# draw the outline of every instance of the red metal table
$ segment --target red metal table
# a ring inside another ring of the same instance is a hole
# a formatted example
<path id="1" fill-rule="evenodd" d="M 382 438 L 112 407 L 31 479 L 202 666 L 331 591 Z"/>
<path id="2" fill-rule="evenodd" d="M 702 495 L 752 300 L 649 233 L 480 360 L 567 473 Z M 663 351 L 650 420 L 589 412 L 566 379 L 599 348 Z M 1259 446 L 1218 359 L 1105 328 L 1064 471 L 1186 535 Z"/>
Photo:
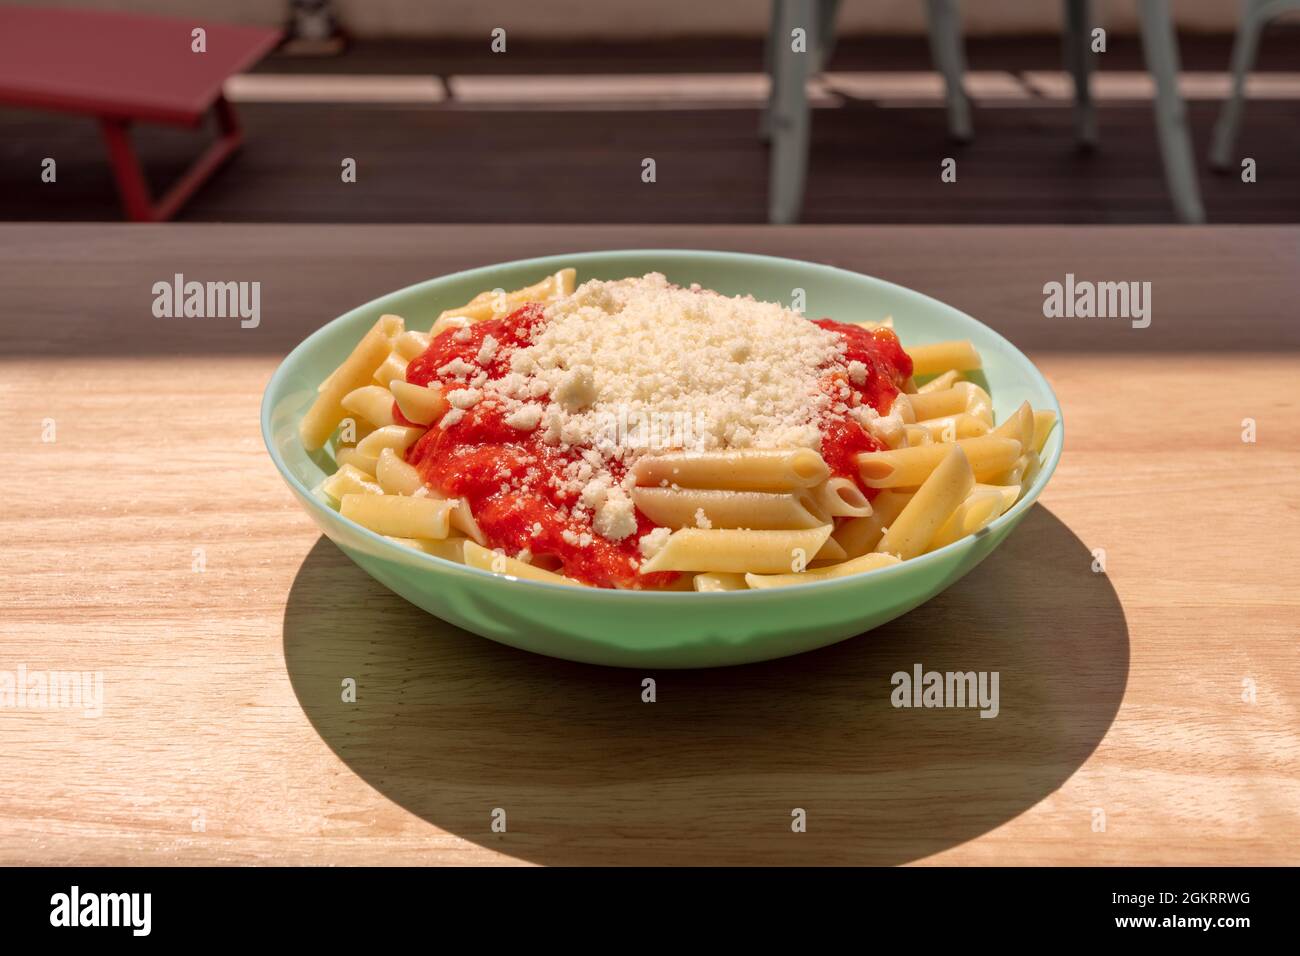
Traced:
<path id="1" fill-rule="evenodd" d="M 226 78 L 253 65 L 280 41 L 279 30 L 215 22 L 95 11 L 0 7 L 0 104 L 94 116 L 100 122 L 125 212 L 132 221 L 169 220 L 187 199 L 236 151 L 243 140 L 235 111 L 221 92 Z M 220 135 L 157 203 L 152 200 L 128 132 L 135 121 L 197 128 L 209 113 L 215 114 Z M 205 31 L 205 52 L 193 52 L 193 31 L 199 27 Z"/>

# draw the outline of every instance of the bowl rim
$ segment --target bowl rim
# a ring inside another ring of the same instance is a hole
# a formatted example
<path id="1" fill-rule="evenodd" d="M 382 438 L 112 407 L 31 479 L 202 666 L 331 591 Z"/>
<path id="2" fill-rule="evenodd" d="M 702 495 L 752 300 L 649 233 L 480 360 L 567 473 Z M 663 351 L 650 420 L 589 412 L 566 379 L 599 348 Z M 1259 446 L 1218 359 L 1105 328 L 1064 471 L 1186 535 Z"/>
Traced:
<path id="1" fill-rule="evenodd" d="M 633 597 L 671 603 L 755 600 L 756 594 L 774 596 L 824 593 L 859 586 L 866 580 L 878 581 L 940 562 L 1016 521 L 1034 505 L 1059 464 L 1064 445 L 1064 415 L 1054 389 L 1036 365 L 1014 344 L 991 327 L 958 308 L 910 287 L 849 269 L 787 257 L 721 250 L 669 248 L 631 248 L 570 252 L 495 263 L 436 276 L 382 294 L 327 321 L 300 342 L 281 361 L 264 388 L 260 417 L 263 443 L 282 478 L 304 503 L 349 526 L 381 551 L 390 551 L 404 562 L 423 560 L 428 568 L 441 574 L 458 573 L 494 582 L 537 589 L 547 593 L 588 600 L 627 601 Z M 1026 366 L 1046 391 L 1057 420 L 1045 448 L 1046 455 L 1032 484 L 1012 507 L 980 530 L 933 551 L 899 563 L 851 575 L 767 589 L 708 592 L 577 587 L 527 579 L 473 567 L 402 546 L 346 517 L 317 499 L 312 490 L 291 471 L 272 439 L 273 396 L 280 390 L 290 368 L 320 344 L 330 328 L 391 299 L 422 290 L 432 284 L 490 274 L 505 268 L 565 266 L 595 261 L 647 256 L 719 258 L 763 267 L 778 263 L 869 282 L 938 306 L 983 329 Z"/>

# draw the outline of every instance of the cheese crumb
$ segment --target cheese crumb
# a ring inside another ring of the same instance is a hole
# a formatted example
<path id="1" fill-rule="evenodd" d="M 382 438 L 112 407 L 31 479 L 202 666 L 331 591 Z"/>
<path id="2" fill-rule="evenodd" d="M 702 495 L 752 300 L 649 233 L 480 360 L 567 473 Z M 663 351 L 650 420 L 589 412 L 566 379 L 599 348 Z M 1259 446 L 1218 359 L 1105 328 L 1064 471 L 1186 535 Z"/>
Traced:
<path id="1" fill-rule="evenodd" d="M 543 406 L 532 404 L 521 406 L 508 414 L 504 418 L 505 423 L 510 427 L 522 431 L 530 431 L 536 428 L 540 422 L 543 412 Z"/>
<path id="2" fill-rule="evenodd" d="M 458 356 L 441 367 L 437 369 L 437 374 L 443 377 L 450 376 L 460 379 L 465 379 L 470 374 L 478 370 L 475 367 Z"/>
<path id="3" fill-rule="evenodd" d="M 456 409 L 467 409 L 472 407 L 482 399 L 483 394 L 480 390 L 471 388 L 450 390 L 445 397 L 449 404 Z"/>
<path id="4" fill-rule="evenodd" d="M 457 409 L 467 409 L 472 407 L 484 397 L 482 391 L 472 388 L 450 390 L 445 397 L 449 404 Z"/>
<path id="5" fill-rule="evenodd" d="M 665 527 L 657 527 L 638 539 L 638 548 L 643 558 L 648 559 L 652 557 L 663 548 L 671 534 L 671 530 Z"/>
<path id="6" fill-rule="evenodd" d="M 597 396 L 593 375 L 589 368 L 570 369 L 562 378 L 553 395 L 554 401 L 568 411 L 577 411 L 593 403 Z"/>
<path id="7" fill-rule="evenodd" d="M 616 541 L 624 539 L 635 532 L 637 525 L 633 501 L 620 486 L 610 489 L 601 505 L 597 508 L 593 522 L 594 529 L 605 538 Z"/>

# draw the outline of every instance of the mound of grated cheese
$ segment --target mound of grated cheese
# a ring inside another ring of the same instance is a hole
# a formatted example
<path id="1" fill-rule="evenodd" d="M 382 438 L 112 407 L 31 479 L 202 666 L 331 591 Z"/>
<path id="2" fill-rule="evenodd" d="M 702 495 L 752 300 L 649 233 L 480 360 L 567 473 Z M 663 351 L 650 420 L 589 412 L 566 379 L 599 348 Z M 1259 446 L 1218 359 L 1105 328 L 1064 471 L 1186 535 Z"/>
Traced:
<path id="1" fill-rule="evenodd" d="M 631 474 L 616 483 L 608 465 L 616 460 L 629 467 L 640 456 L 670 450 L 820 447 L 820 424 L 829 413 L 843 413 L 844 407 L 818 385 L 833 370 L 848 376 L 841 338 L 778 304 L 672 285 L 658 272 L 638 278 L 585 282 L 569 296 L 549 304 L 529 344 L 511 353 L 509 374 L 481 384 L 481 397 L 502 405 L 506 423 L 524 433 L 539 428 L 546 443 L 578 453 L 575 461 L 552 481 L 579 499 L 575 511 L 590 513 L 593 530 L 610 540 L 621 540 L 636 531 Z M 627 423 L 671 420 L 683 426 L 671 433 L 672 443 L 644 447 L 627 440 Z M 479 399 L 480 389 L 465 389 L 473 394 L 452 394 L 454 407 Z"/>

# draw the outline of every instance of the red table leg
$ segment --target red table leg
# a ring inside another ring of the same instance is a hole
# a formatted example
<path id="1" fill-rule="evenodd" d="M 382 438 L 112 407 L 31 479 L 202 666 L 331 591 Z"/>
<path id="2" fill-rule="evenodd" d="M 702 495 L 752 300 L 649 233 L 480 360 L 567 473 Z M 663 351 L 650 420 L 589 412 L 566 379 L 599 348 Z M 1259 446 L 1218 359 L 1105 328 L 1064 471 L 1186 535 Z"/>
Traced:
<path id="1" fill-rule="evenodd" d="M 101 126 L 124 210 L 130 220 L 140 222 L 157 222 L 170 220 L 180 208 L 197 190 L 242 144 L 242 132 L 232 105 L 222 96 L 213 104 L 219 127 L 219 136 L 155 205 L 151 202 L 147 183 L 129 136 L 130 121 L 101 117 Z"/>

